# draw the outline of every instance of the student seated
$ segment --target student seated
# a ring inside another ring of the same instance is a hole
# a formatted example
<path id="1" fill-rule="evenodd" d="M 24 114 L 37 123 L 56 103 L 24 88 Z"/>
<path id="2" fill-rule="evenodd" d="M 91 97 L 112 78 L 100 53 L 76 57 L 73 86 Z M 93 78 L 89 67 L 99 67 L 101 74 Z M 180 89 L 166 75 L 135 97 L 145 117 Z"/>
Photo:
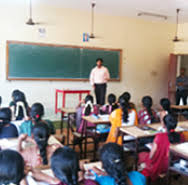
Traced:
<path id="1" fill-rule="evenodd" d="M 23 120 L 23 119 L 27 120 L 28 118 L 29 107 L 26 100 L 25 95 L 24 93 L 18 90 L 14 90 L 12 94 L 12 101 L 9 106 L 12 111 L 12 120 Z"/>
<path id="2" fill-rule="evenodd" d="M 39 122 L 33 127 L 32 132 L 34 141 L 34 143 L 32 139 L 25 134 L 20 135 L 18 145 L 18 150 L 22 155 L 27 165 L 35 168 L 36 167 L 42 165 L 48 165 L 49 160 L 51 156 L 56 149 L 62 145 L 55 144 L 49 145 L 48 144 L 48 140 L 50 135 L 50 131 L 48 125 L 42 122 Z M 24 149 L 22 146 L 23 141 L 28 141 L 33 142 L 33 145 Z"/>
<path id="3" fill-rule="evenodd" d="M 125 92 L 120 96 L 123 96 L 126 100 L 127 98 L 128 103 L 129 101 L 130 108 L 135 109 L 136 111 L 136 107 L 134 103 L 132 102 L 131 101 L 131 94 L 129 92 Z"/>
<path id="4" fill-rule="evenodd" d="M 139 125 L 140 124 L 149 124 L 159 122 L 159 119 L 156 113 L 152 108 L 153 101 L 151 97 L 150 96 L 146 96 L 142 98 L 142 103 L 143 109 L 139 111 L 138 116 Z"/>
<path id="5" fill-rule="evenodd" d="M 42 104 L 40 103 L 34 103 L 31 108 L 30 115 L 31 119 L 26 121 L 22 123 L 19 129 L 20 129 L 20 134 L 28 134 L 26 135 L 31 136 L 32 129 L 36 123 L 42 122 L 48 125 L 48 126 L 50 130 L 50 134 L 55 134 L 55 129 L 52 122 L 49 120 L 42 120 L 42 118 L 44 114 L 44 108 Z"/>
<path id="6" fill-rule="evenodd" d="M 0 184 L 4 184 L 8 185 L 12 184 L 17 185 L 25 185 L 24 180 L 23 180 L 25 176 L 24 171 L 24 161 L 22 157 L 18 152 L 11 150 L 4 150 L 0 152 Z"/>
<path id="7" fill-rule="evenodd" d="M 82 120 L 82 116 L 88 116 L 93 114 L 98 115 L 98 107 L 92 103 L 94 102 L 93 100 L 93 96 L 89 95 L 87 95 L 85 99 L 85 103 L 84 106 L 79 108 L 79 112 L 77 112 L 77 116 L 81 117 L 81 122 L 79 123 L 77 123 L 77 131 L 81 133 L 84 132 L 86 131 L 84 130 L 83 129 L 84 125 L 84 121 Z M 94 126 L 93 124 L 88 122 L 88 127 L 90 126 Z M 81 115 L 78 115 L 79 114 Z"/>
<path id="8" fill-rule="evenodd" d="M 81 173 L 79 173 L 79 162 L 78 157 L 75 151 L 72 149 L 68 147 L 64 147 L 62 148 L 58 148 L 53 154 L 51 158 L 51 167 L 55 176 L 59 181 L 58 185 L 76 185 L 80 184 L 89 185 L 96 185 L 98 184 L 91 180 L 84 180 L 83 178 L 83 174 Z"/>
<path id="9" fill-rule="evenodd" d="M 164 117 L 168 114 L 173 114 L 171 107 L 171 104 L 168 98 L 162 98 L 160 101 L 160 105 L 162 109 L 159 113 L 161 123 L 162 122 L 163 122 Z"/>
<path id="10" fill-rule="evenodd" d="M 124 159 L 124 154 L 123 147 L 115 143 L 108 143 L 103 146 L 99 153 L 101 162 L 102 162 L 102 166 L 105 171 L 105 172 L 95 168 L 96 167 L 93 168 L 93 172 L 96 176 L 95 182 L 96 181 L 101 185 L 107 185 L 105 184 L 112 185 L 146 185 L 146 178 L 140 173 L 136 171 L 128 172 L 127 173 L 125 158 Z"/>
<path id="11" fill-rule="evenodd" d="M 149 153 L 145 152 L 140 153 L 139 156 L 139 164 L 142 164 L 141 167 L 143 166 L 144 167 L 141 172 L 145 177 L 150 178 L 152 179 L 150 180 L 156 180 L 158 176 L 162 174 L 167 172 L 168 167 L 169 155 L 169 151 L 170 143 L 179 143 L 181 140 L 181 136 L 173 130 L 176 128 L 177 124 L 177 120 L 173 116 L 168 114 L 164 118 L 163 123 L 164 121 L 163 128 L 164 126 L 163 132 L 157 133 L 152 144 L 152 148 L 150 152 Z"/>
<path id="12" fill-rule="evenodd" d="M 17 129 L 15 125 L 11 124 L 11 110 L 8 108 L 1 108 L 0 111 L 0 139 L 5 138 L 13 138 L 18 137 L 18 134 Z"/>
<path id="13" fill-rule="evenodd" d="M 110 132 L 108 135 L 107 141 L 105 142 L 118 142 L 118 144 L 122 144 L 122 136 L 120 136 L 117 138 L 118 131 L 121 126 L 130 126 L 137 125 L 138 123 L 136 110 L 135 109 L 131 109 L 129 103 L 127 99 L 126 99 L 122 96 L 120 96 L 119 101 L 120 108 L 117 109 L 112 112 L 110 116 L 111 127 Z"/>
<path id="14" fill-rule="evenodd" d="M 111 112 L 112 112 L 116 109 L 118 108 L 118 104 L 116 102 L 116 96 L 113 94 L 109 94 L 108 97 L 108 104 L 105 105 L 101 107 L 100 112 L 100 114 L 111 114 Z"/>

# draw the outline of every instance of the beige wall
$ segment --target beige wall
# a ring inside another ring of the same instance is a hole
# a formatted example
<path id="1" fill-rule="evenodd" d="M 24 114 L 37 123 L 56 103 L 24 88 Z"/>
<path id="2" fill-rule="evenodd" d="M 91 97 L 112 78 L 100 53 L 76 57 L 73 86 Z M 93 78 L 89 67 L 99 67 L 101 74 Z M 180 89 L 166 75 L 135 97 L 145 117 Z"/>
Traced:
<path id="1" fill-rule="evenodd" d="M 167 95 L 167 75 L 168 59 L 169 53 L 173 52 L 173 46 L 172 39 L 174 35 L 174 25 L 163 22 L 152 22 L 129 18 L 104 15 L 96 15 L 96 25 L 95 32 L 100 38 L 87 43 L 82 43 L 82 36 L 83 32 L 90 32 L 90 13 L 77 11 L 69 9 L 62 9 L 54 7 L 38 6 L 34 12 L 34 20 L 44 23 L 43 25 L 39 25 L 32 27 L 26 25 L 27 16 L 26 5 L 18 5 L 12 6 L 4 5 L 0 5 L 0 83 L 1 87 L 0 94 L 3 98 L 4 105 L 7 105 L 10 100 L 10 96 L 13 89 L 18 88 L 22 90 L 27 94 L 28 101 L 31 105 L 33 102 L 40 101 L 45 105 L 47 117 L 54 119 L 60 118 L 54 116 L 54 100 L 55 88 L 73 88 L 80 89 L 91 88 L 88 82 L 72 82 L 18 81 L 6 81 L 5 76 L 5 52 L 6 40 L 30 41 L 37 42 L 67 44 L 93 46 L 111 48 L 119 48 L 123 49 L 123 60 L 122 71 L 123 77 L 121 82 L 110 82 L 108 86 L 108 92 L 112 92 L 118 95 L 124 91 L 127 90 L 131 92 L 134 101 L 137 105 L 143 95 L 152 95 L 156 104 L 159 100 L 159 99 Z M 46 28 L 47 33 L 45 38 L 40 38 L 38 34 L 38 28 L 42 27 Z M 70 99 L 68 100 L 72 102 L 74 100 Z"/>

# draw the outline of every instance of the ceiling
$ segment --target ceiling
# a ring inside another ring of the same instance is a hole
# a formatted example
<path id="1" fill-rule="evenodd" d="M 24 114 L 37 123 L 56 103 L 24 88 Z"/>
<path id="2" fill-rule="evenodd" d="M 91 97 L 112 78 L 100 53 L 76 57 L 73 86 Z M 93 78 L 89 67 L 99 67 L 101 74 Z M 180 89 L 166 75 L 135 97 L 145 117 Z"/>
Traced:
<path id="1" fill-rule="evenodd" d="M 148 19 L 166 21 L 173 22 L 175 21 L 176 9 L 179 8 L 181 9 L 180 16 L 180 22 L 188 22 L 188 0 L 95 0 L 96 4 L 96 12 L 106 14 L 122 16 L 137 17 L 138 12 L 147 12 L 165 15 L 169 18 L 166 20 L 160 18 L 152 17 L 146 17 L 144 16 L 140 18 Z M 90 5 L 92 1 L 93 0 L 33 0 L 34 7 L 38 4 L 47 4 L 65 8 L 70 8 L 88 11 L 90 11 Z M 4 2 L 9 3 L 24 3 L 30 0 L 0 0 L 0 3 Z"/>

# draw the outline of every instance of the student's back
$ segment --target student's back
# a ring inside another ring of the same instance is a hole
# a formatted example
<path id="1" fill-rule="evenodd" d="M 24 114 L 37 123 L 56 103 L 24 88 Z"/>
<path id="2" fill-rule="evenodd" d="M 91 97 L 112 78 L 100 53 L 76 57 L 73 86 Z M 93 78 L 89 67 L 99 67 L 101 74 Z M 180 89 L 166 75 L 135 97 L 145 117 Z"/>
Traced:
<path id="1" fill-rule="evenodd" d="M 11 110 L 8 108 L 3 108 L 1 109 L 0 110 L 0 138 L 11 138 L 18 137 L 18 134 L 16 126 L 14 126 L 14 125 L 10 123 L 11 119 Z"/>

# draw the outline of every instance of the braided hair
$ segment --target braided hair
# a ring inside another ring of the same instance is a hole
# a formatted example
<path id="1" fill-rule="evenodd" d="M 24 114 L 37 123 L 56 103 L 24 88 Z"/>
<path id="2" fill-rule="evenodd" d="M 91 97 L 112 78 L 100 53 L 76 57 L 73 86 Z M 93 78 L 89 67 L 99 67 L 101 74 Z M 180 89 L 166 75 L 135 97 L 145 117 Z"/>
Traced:
<path id="1" fill-rule="evenodd" d="M 115 179 L 116 184 L 119 185 L 128 185 L 127 180 L 127 176 L 125 164 L 124 154 L 123 147 L 115 143 L 107 143 L 109 144 L 105 144 L 99 152 L 100 158 L 100 159 L 102 162 L 103 167 L 108 174 L 110 176 Z"/>
<path id="2" fill-rule="evenodd" d="M 174 131 L 175 127 L 176 129 L 177 123 L 177 119 L 173 116 L 169 114 L 165 116 L 163 120 L 166 128 L 167 128 L 168 135 L 170 143 L 179 143 L 181 139 L 179 134 Z"/>
<path id="3" fill-rule="evenodd" d="M 115 95 L 111 93 L 111 94 L 108 95 L 108 102 L 110 106 L 112 106 L 111 112 L 118 108 L 118 105 L 116 103 L 116 96 Z M 107 107 L 107 111 L 109 108 L 110 107 Z"/>
<path id="4" fill-rule="evenodd" d="M 123 122 L 126 122 L 124 123 L 128 122 L 129 112 L 130 106 L 128 101 L 124 96 L 120 96 L 119 99 L 119 103 L 121 108 L 123 112 L 123 114 L 122 119 L 123 117 Z"/>
<path id="5" fill-rule="evenodd" d="M 62 148 L 58 148 L 53 154 L 51 158 L 51 167 L 56 177 L 63 183 L 67 185 L 78 185 L 78 177 L 79 165 L 78 158 L 76 152 L 72 149 L 66 146 Z"/>
<path id="6" fill-rule="evenodd" d="M 34 125 L 36 126 L 33 127 L 33 131 L 34 139 L 37 144 L 40 151 L 40 155 L 43 161 L 43 164 L 46 165 L 48 164 L 47 153 L 47 149 L 46 151 L 48 144 L 48 140 L 50 135 L 50 131 L 48 125 L 42 122 L 40 122 Z"/>
<path id="7" fill-rule="evenodd" d="M 144 107 L 145 107 L 147 111 L 150 116 L 151 120 L 151 123 L 155 122 L 155 120 L 156 122 L 155 117 L 151 108 L 153 104 L 153 101 L 151 97 L 150 96 L 146 96 L 142 98 L 142 102 Z"/>
<path id="8" fill-rule="evenodd" d="M 84 115 L 87 116 L 89 116 L 91 114 L 93 107 L 93 96 L 89 95 L 87 95 L 85 99 Z"/>

